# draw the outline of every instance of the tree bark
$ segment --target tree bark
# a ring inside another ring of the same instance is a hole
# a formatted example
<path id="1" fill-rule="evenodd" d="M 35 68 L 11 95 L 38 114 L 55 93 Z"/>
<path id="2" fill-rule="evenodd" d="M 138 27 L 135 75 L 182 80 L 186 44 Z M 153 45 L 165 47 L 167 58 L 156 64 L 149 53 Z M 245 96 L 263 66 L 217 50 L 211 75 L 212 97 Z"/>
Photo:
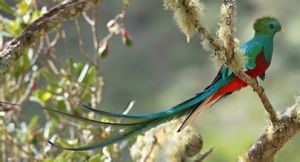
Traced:
<path id="1" fill-rule="evenodd" d="M 274 157 L 277 152 L 293 137 L 300 131 L 300 97 L 298 97 L 298 98 L 295 105 L 288 109 L 285 113 L 281 115 L 278 124 L 274 125 L 276 126 L 270 125 L 267 129 L 260 137 L 256 142 L 256 143 L 252 145 L 248 152 L 241 156 L 239 160 L 241 162 L 270 162 L 274 161 Z"/>

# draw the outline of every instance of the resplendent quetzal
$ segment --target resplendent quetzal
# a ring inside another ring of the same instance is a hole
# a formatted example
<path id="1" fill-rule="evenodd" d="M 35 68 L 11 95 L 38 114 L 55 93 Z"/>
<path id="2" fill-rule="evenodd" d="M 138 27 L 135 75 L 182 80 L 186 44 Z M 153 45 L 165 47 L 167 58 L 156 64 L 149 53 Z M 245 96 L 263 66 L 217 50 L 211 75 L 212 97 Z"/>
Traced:
<path id="1" fill-rule="evenodd" d="M 186 115 L 187 117 L 178 131 L 182 130 L 199 112 L 208 107 L 223 97 L 235 91 L 247 86 L 247 84 L 237 77 L 226 67 L 222 65 L 217 75 L 209 86 L 195 96 L 179 104 L 164 111 L 155 113 L 130 115 L 120 114 L 102 111 L 82 104 L 82 106 L 96 113 L 119 122 L 105 122 L 92 120 L 58 111 L 57 110 L 47 109 L 46 110 L 72 117 L 82 121 L 111 126 L 123 131 L 119 131 L 106 138 L 100 140 L 100 142 L 96 142 L 90 145 L 82 146 L 75 148 L 69 148 L 63 147 L 49 141 L 52 144 L 60 148 L 77 151 L 81 151 L 99 148 L 121 141 L 133 135 L 135 135 L 143 131 L 151 128 L 157 125 L 177 117 L 180 117 Z M 264 17 L 257 20 L 254 25 L 255 35 L 251 40 L 241 45 L 241 46 L 248 58 L 246 65 L 246 73 L 253 78 L 259 77 L 263 80 L 265 76 L 265 73 L 271 63 L 273 48 L 273 39 L 276 33 L 284 31 L 277 19 L 272 17 Z"/>

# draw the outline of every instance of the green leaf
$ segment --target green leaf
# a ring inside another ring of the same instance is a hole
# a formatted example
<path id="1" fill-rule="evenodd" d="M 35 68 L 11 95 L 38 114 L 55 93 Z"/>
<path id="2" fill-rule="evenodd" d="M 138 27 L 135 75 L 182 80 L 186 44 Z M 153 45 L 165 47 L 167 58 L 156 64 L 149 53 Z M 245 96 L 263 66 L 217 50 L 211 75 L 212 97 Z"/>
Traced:
<path id="1" fill-rule="evenodd" d="M 38 120 L 39 118 L 38 116 L 34 116 L 31 120 L 29 124 L 27 126 L 27 131 L 25 135 L 26 138 L 25 138 L 27 142 L 30 142 L 31 143 L 35 141 L 36 140 L 35 135 L 31 132 L 34 132 L 37 127 Z"/>
<path id="2" fill-rule="evenodd" d="M 27 127 L 29 131 L 30 130 L 33 130 L 37 125 L 39 118 L 39 116 L 34 116 L 31 120 Z"/>
<path id="3" fill-rule="evenodd" d="M 89 68 L 91 69 L 89 69 L 87 74 L 83 81 L 83 83 L 87 84 L 85 85 L 90 85 L 94 84 L 96 80 L 96 75 L 97 77 L 96 73 L 96 69 L 93 65 L 92 67 Z"/>
<path id="4" fill-rule="evenodd" d="M 66 109 L 66 105 L 64 101 L 62 100 L 56 102 L 58 103 L 56 104 L 59 110 L 65 110 Z"/>
<path id="5" fill-rule="evenodd" d="M 83 64 L 79 62 L 80 63 L 73 63 L 73 67 L 72 71 L 76 72 L 74 73 L 76 78 L 77 79 L 82 71 L 84 66 Z"/>
<path id="6" fill-rule="evenodd" d="M 32 22 L 36 20 L 37 19 L 42 15 L 40 11 L 34 11 L 31 16 L 30 22 L 31 21 Z"/>
<path id="7" fill-rule="evenodd" d="M 48 157 L 45 159 L 41 161 L 43 162 L 53 162 L 54 161 L 53 157 Z"/>
<path id="8" fill-rule="evenodd" d="M 14 14 L 14 10 L 13 10 L 12 6 L 11 6 L 4 1 L 5 0 L 0 0 L 0 10 L 1 10 L 13 15 Z"/>
<path id="9" fill-rule="evenodd" d="M 37 90 L 33 92 L 32 97 L 31 95 L 29 99 L 34 102 L 36 102 L 42 105 L 43 107 L 47 101 L 52 97 L 52 93 L 51 93 L 47 91 L 41 90 Z"/>
<path id="10" fill-rule="evenodd" d="M 6 25 L 5 23 L 5 28 L 11 35 L 16 36 L 22 31 L 21 24 L 20 22 L 16 21 L 12 21 L 8 22 Z"/>
<path id="11" fill-rule="evenodd" d="M 49 92 L 45 92 L 40 95 L 40 99 L 45 102 L 46 101 L 48 101 L 52 96 L 53 95 Z"/>
<path id="12" fill-rule="evenodd" d="M 88 159 L 88 162 L 97 162 L 101 161 L 101 157 L 98 153 L 97 155 L 95 155 Z"/>
<path id="13" fill-rule="evenodd" d="M 58 86 L 58 83 L 55 76 L 54 77 L 53 73 L 48 70 L 49 69 L 44 68 L 40 70 L 41 75 L 46 79 L 44 80 L 48 80 L 46 81 L 54 85 Z"/>
<path id="14" fill-rule="evenodd" d="M 65 157 L 67 153 L 67 151 L 66 153 L 65 151 L 61 153 L 57 156 L 56 157 L 53 161 L 56 162 L 63 162 L 68 160 L 65 158 Z"/>
<path id="15" fill-rule="evenodd" d="M 27 73 L 29 67 L 30 69 L 31 65 L 31 61 L 30 57 L 33 56 L 33 50 L 25 50 L 24 53 L 17 61 L 14 68 L 13 69 L 13 74 L 16 79 L 24 74 Z"/>
<path id="16" fill-rule="evenodd" d="M 21 1 L 23 2 L 19 3 L 18 8 L 18 13 L 22 16 L 23 16 L 28 12 L 30 8 L 30 4 L 29 4 L 25 1 Z"/>
<path id="17" fill-rule="evenodd" d="M 133 43 L 131 39 L 128 37 L 124 38 L 122 38 L 122 40 L 123 44 L 127 47 L 131 47 Z"/>
<path id="18" fill-rule="evenodd" d="M 108 56 L 109 52 L 108 50 L 104 50 L 100 52 L 98 52 L 101 58 L 106 58 Z"/>

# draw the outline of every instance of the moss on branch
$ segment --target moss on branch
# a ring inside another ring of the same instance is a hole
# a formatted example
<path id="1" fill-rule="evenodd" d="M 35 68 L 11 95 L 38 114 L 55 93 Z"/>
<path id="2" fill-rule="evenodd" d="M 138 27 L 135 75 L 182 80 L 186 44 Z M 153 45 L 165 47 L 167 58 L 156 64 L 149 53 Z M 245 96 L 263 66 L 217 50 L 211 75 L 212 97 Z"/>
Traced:
<path id="1" fill-rule="evenodd" d="M 0 53 L 0 80 L 4 80 L 4 75 L 8 72 L 9 67 L 13 67 L 18 58 L 23 54 L 25 50 L 29 47 L 35 42 L 39 41 L 39 37 L 43 36 L 53 29 L 59 24 L 63 21 L 68 20 L 74 17 L 87 10 L 101 1 L 102 0 L 72 0 L 65 3 L 60 4 L 53 8 L 36 20 L 30 25 L 17 37 L 12 40 L 4 47 Z"/>

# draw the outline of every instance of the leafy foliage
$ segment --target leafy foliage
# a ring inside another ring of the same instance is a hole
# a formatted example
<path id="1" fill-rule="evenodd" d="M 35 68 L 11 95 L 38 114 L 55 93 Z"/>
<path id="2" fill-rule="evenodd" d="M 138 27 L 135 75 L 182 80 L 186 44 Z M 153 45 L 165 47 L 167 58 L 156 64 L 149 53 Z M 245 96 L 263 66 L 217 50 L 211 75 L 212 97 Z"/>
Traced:
<path id="1" fill-rule="evenodd" d="M 3 103 L 0 103 L 0 136 L 1 138 L 0 157 L 3 162 L 9 159 L 16 161 L 91 161 L 89 162 L 110 160 L 118 157 L 117 145 L 101 150 L 97 150 L 86 152 L 73 152 L 60 150 L 48 144 L 47 140 L 55 141 L 62 146 L 75 146 L 79 144 L 90 143 L 104 136 L 108 136 L 110 132 L 99 126 L 94 126 L 90 124 L 71 120 L 67 117 L 63 117 L 42 110 L 38 107 L 44 107 L 69 113 L 95 120 L 102 120 L 93 113 L 85 111 L 79 108 L 79 102 L 88 103 L 94 106 L 100 103 L 102 91 L 103 81 L 100 75 L 98 64 L 100 57 L 97 51 L 100 46 L 96 38 L 95 53 L 89 53 L 83 49 L 81 43 L 82 53 L 87 60 L 79 61 L 75 61 L 72 57 L 62 58 L 58 56 L 63 54 L 60 50 L 56 50 L 56 46 L 59 41 L 66 40 L 63 24 L 57 26 L 55 31 L 44 36 L 33 47 L 26 49 L 15 65 L 5 77 L 5 83 L 0 85 L 0 99 Z M 0 46 L 1 50 L 5 46 L 4 42 L 17 36 L 29 25 L 42 15 L 47 12 L 47 7 L 37 1 L 18 1 L 12 5 L 3 0 L 0 0 L 0 10 L 6 13 L 0 19 Z M 22 109 L 32 109 L 36 115 L 32 117 L 27 121 L 24 117 Z M 112 33 L 103 39 L 108 42 L 111 37 L 115 35 L 122 35 L 118 28 L 116 33 Z M 125 45 L 132 45 L 127 32 L 123 37 Z M 16 104 L 4 104 L 3 102 L 14 103 Z M 116 24 L 120 23 L 120 19 L 117 19 Z M 80 33 L 79 38 L 83 43 Z M 85 17 L 88 17 L 88 13 L 86 13 Z M 123 28 L 123 24 L 118 26 Z"/>

